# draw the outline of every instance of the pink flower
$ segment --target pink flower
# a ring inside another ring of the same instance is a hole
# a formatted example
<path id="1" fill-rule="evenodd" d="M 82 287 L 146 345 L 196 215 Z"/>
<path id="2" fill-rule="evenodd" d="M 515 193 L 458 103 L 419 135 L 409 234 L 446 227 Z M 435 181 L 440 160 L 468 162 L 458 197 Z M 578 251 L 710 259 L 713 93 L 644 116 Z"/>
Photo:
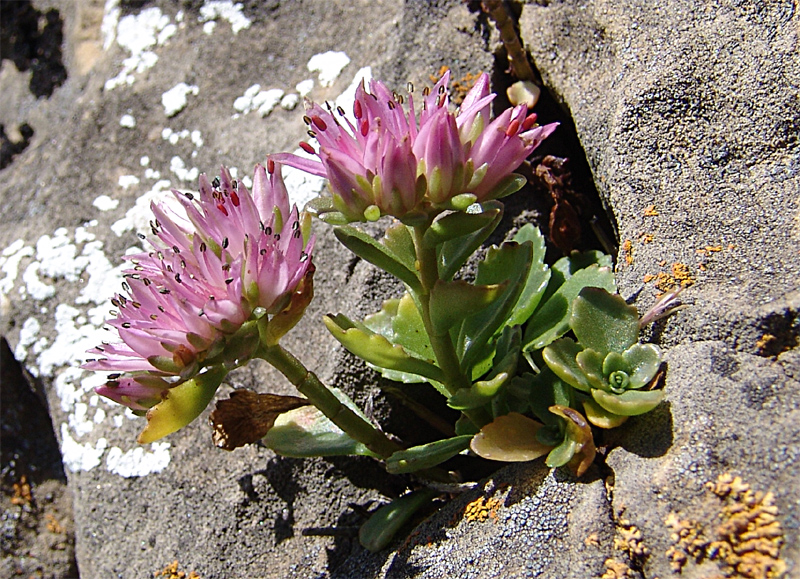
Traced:
<path id="1" fill-rule="evenodd" d="M 259 165 L 255 170 L 252 194 L 223 167 L 220 177 L 211 182 L 201 174 L 199 197 L 172 190 L 185 212 L 184 216 L 164 205 L 151 205 L 156 220 L 151 223 L 155 239 L 151 239 L 152 251 L 126 257 L 134 266 L 125 271 L 124 294 L 118 294 L 111 300 L 117 311 L 108 324 L 117 329 L 122 342 L 98 346 L 89 352 L 99 357 L 84 364 L 85 369 L 114 372 L 105 386 L 97 389 L 98 393 L 138 411 L 146 409 L 161 401 L 164 392 L 198 375 L 204 367 L 237 358 L 237 352 L 225 352 L 232 347 L 242 349 L 242 339 L 258 340 L 258 332 L 245 326 L 264 314 L 274 314 L 285 308 L 293 292 L 310 268 L 313 238 L 305 242 L 296 206 L 290 208 L 279 165 L 269 161 L 269 171 Z"/>
<path id="2" fill-rule="evenodd" d="M 332 192 L 332 210 L 341 213 L 347 221 L 361 221 L 387 215 L 398 217 L 433 206 L 439 208 L 453 208 L 450 204 L 454 197 L 466 193 L 473 194 L 476 201 L 486 201 L 503 193 L 502 183 L 543 140 L 556 129 L 555 123 L 542 127 L 536 125 L 536 114 L 528 115 L 524 105 L 505 112 L 490 123 L 490 107 L 495 95 L 489 92 L 489 76 L 483 73 L 466 96 L 459 111 L 455 113 L 449 110 L 447 90 L 449 71 L 428 91 L 424 91 L 422 107 L 418 118 L 414 106 L 413 95 L 409 93 L 407 109 L 403 97 L 390 91 L 380 82 L 372 80 L 367 91 L 363 83 L 356 90 L 352 123 L 340 108 L 336 112 L 307 101 L 304 119 L 319 143 L 318 152 L 309 143 L 300 143 L 305 152 L 318 156 L 319 161 L 287 153 L 275 155 L 274 159 L 312 174 L 328 178 Z"/>

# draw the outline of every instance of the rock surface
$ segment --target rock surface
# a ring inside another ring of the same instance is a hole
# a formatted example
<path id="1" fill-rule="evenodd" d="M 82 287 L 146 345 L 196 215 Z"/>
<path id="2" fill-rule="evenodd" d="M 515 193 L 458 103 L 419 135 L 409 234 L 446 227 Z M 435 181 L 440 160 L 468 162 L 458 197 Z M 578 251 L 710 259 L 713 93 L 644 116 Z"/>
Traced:
<path id="1" fill-rule="evenodd" d="M 148 231 L 148 203 L 172 188 L 194 189 L 198 171 L 213 173 L 220 164 L 237 166 L 242 177 L 269 152 L 292 150 L 304 136 L 300 107 L 290 111 L 291 100 L 314 80 L 308 96 L 319 101 L 339 98 L 366 66 L 392 86 L 423 85 L 445 64 L 459 77 L 482 69 L 502 78 L 505 68 L 496 33 L 473 3 L 321 0 L 286 2 L 65 2 L 42 0 L 31 5 L 43 20 L 27 43 L 40 47 L 35 67 L 4 57 L 0 71 L 3 179 L 0 186 L 4 223 L 0 233 L 0 331 L 47 400 L 74 502 L 76 556 L 82 578 L 147 577 L 174 561 L 203 577 L 599 577 L 616 569 L 617 576 L 672 577 L 668 551 L 674 544 L 666 517 L 695 520 L 710 534 L 720 524 L 721 502 L 703 486 L 725 473 L 740 476 L 756 490 L 774 492 L 785 544 L 780 554 L 792 577 L 800 564 L 800 421 L 800 361 L 797 356 L 800 250 L 797 33 L 800 17 L 790 2 L 728 3 L 713 9 L 700 2 L 574 1 L 522 5 L 519 30 L 548 88 L 572 120 L 602 200 L 614 215 L 620 246 L 618 279 L 622 293 L 645 308 L 653 302 L 656 286 L 691 279 L 682 299 L 692 306 L 655 326 L 652 337 L 668 350 L 667 404 L 615 432 L 605 464 L 579 483 L 534 463 L 501 470 L 479 488 L 462 495 L 424 523 L 397 550 L 370 555 L 357 546 L 358 509 L 403 492 L 407 481 L 385 476 L 369 460 L 288 460 L 256 445 L 227 454 L 212 447 L 205 417 L 161 443 L 142 448 L 133 442 L 142 422 L 92 395 L 97 380 L 76 368 L 85 350 L 102 339 L 108 299 L 119 286 L 119 255 L 140 243 L 134 233 Z M 347 254 L 319 227 L 315 302 L 285 343 L 321 375 L 370 404 L 388 430 L 411 438 L 404 414 L 375 388 L 376 380 L 339 349 L 317 321 L 325 312 L 369 313 L 396 287 Z M 228 386 L 292 393 L 283 379 L 265 367 L 252 365 L 230 377 Z M 509 198 L 508 228 L 538 214 L 536 199 Z M 683 577 L 707 577 L 720 572 L 715 561 L 688 561 Z M 297 194 L 313 194 L 322 185 L 293 175 L 289 184 Z M 66 559 L 47 577 L 69 578 L 74 572 Z M 316 54 L 323 63 L 319 72 L 306 66 Z"/>

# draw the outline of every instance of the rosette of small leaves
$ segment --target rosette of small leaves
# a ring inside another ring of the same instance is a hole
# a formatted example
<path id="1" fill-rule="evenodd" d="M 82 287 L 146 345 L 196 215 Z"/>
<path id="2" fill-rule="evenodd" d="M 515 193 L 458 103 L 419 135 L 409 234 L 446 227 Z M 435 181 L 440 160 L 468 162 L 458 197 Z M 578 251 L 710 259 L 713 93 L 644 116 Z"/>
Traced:
<path id="1" fill-rule="evenodd" d="M 643 414 L 655 408 L 664 398 L 664 391 L 644 389 L 654 379 L 662 362 L 662 353 L 656 345 L 639 343 L 639 316 L 635 307 L 629 305 L 619 296 L 598 288 L 587 287 L 581 290 L 572 305 L 570 326 L 577 340 L 563 337 L 544 348 L 542 355 L 547 365 L 557 377 L 574 388 L 591 396 L 584 404 L 588 419 L 597 426 L 608 427 L 621 423 L 623 417 Z"/>

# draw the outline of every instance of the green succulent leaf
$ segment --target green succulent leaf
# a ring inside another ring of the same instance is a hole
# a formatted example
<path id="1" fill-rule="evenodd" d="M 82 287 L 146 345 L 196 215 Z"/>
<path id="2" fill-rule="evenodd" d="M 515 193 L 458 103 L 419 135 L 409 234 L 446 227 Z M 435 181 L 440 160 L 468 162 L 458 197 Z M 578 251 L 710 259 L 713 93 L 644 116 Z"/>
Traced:
<path id="1" fill-rule="evenodd" d="M 530 270 L 526 279 L 524 287 L 516 304 L 506 324 L 510 326 L 523 324 L 534 312 L 544 294 L 551 276 L 550 269 L 544 264 L 545 248 L 544 238 L 539 229 L 530 224 L 525 224 L 512 239 L 519 244 L 530 242 L 533 250 Z"/>
<path id="2" fill-rule="evenodd" d="M 627 421 L 628 417 L 612 413 L 599 405 L 592 399 L 585 399 L 582 403 L 587 420 L 593 425 L 600 428 L 608 429 L 615 428 Z"/>
<path id="3" fill-rule="evenodd" d="M 565 281 L 573 276 L 576 272 L 594 265 L 603 268 L 613 269 L 613 262 L 610 256 L 599 251 L 595 250 L 584 252 L 580 252 L 574 251 L 568 256 L 563 257 L 550 267 L 551 273 L 551 278 L 542 301 L 545 302 L 558 290 Z"/>
<path id="4" fill-rule="evenodd" d="M 511 242 L 502 244 L 500 248 L 490 248 L 485 259 L 479 264 L 476 279 L 476 284 L 506 284 L 503 293 L 488 307 L 465 320 L 458 337 L 457 348 L 461 358 L 462 368 L 470 369 L 474 363 L 485 358 L 487 345 L 493 337 L 502 327 L 516 303 L 523 288 L 522 282 L 528 276 L 532 254 L 531 244 L 519 244 Z"/>
<path id="5" fill-rule="evenodd" d="M 552 447 L 542 444 L 537 438 L 537 433 L 543 425 L 532 419 L 517 413 L 510 414 L 496 417 L 491 423 L 484 426 L 479 433 L 475 435 L 470 444 L 470 449 L 478 455 L 489 460 L 508 462 L 523 462 L 533 460 L 547 454 Z"/>
<path id="6" fill-rule="evenodd" d="M 610 352 L 621 352 L 638 342 L 639 330 L 639 316 L 636 308 L 627 304 L 621 296 L 596 287 L 584 287 L 572 303 L 572 312 L 570 320 L 570 326 L 579 342 L 586 348 L 590 348 L 604 355 Z"/>
<path id="7" fill-rule="evenodd" d="M 423 245 L 428 248 L 435 247 L 447 241 L 471 234 L 489 226 L 496 217 L 499 210 L 493 209 L 479 213 L 470 213 L 458 211 L 450 213 L 436 220 L 425 233 L 423 237 Z"/>
<path id="8" fill-rule="evenodd" d="M 138 443 L 144 444 L 153 442 L 184 427 L 198 417 L 210 402 L 228 371 L 223 366 L 215 366 L 187 381 L 167 390 L 166 397 L 146 412 L 147 424 L 138 437 Z"/>
<path id="9" fill-rule="evenodd" d="M 305 406 L 279 415 L 273 426 L 262 440 L 266 446 L 282 456 L 301 458 L 320 456 L 333 456 L 352 455 L 375 456 L 366 446 L 354 440 L 340 429 L 315 407 Z M 365 416 L 351 404 L 347 405 L 363 418 Z M 336 389 L 331 388 L 334 394 L 338 394 Z"/>
<path id="10" fill-rule="evenodd" d="M 404 257 L 399 256 L 385 245 L 375 240 L 370 236 L 357 228 L 349 226 L 343 226 L 334 229 L 334 234 L 340 242 L 358 256 L 379 268 L 393 275 L 408 285 L 412 290 L 417 291 L 422 287 L 414 269 L 409 268 Z"/>
<path id="11" fill-rule="evenodd" d="M 547 426 L 557 430 L 563 430 L 563 421 L 549 410 L 552 405 L 566 406 L 574 406 L 574 392 L 572 388 L 556 376 L 549 368 L 545 367 L 536 375 L 528 373 L 522 375 L 528 382 L 531 409 L 536 417 Z"/>
<path id="12" fill-rule="evenodd" d="M 436 491 L 429 489 L 421 489 L 402 496 L 376 510 L 361 527 L 359 533 L 359 540 L 362 546 L 372 552 L 377 552 L 389 545 L 394 536 L 414 515 L 418 511 L 429 504 L 438 495 Z"/>
<path id="13" fill-rule="evenodd" d="M 662 362 L 662 356 L 660 348 L 653 344 L 635 344 L 621 354 L 629 367 L 630 384 L 629 388 L 633 389 L 637 389 L 642 387 L 650 382 L 656 374 Z"/>
<path id="14" fill-rule="evenodd" d="M 447 439 L 440 440 L 393 453 L 386 461 L 386 470 L 392 474 L 398 474 L 414 472 L 436 466 L 450 459 L 469 447 L 472 435 L 467 434 Z"/>
<path id="15" fill-rule="evenodd" d="M 598 389 L 607 390 L 610 388 L 603 370 L 604 357 L 599 353 L 590 349 L 584 349 L 576 355 L 576 362 L 591 386 Z"/>
<path id="16" fill-rule="evenodd" d="M 592 389 L 591 394 L 597 404 L 611 413 L 623 416 L 634 416 L 643 414 L 652 410 L 663 400 L 666 394 L 663 390 L 644 391 L 634 390 L 628 390 L 621 394 L 617 395 L 601 390 Z"/>
<path id="17" fill-rule="evenodd" d="M 518 174 L 512 173 L 500 181 L 493 189 L 490 193 L 489 196 L 494 199 L 499 199 L 512 194 L 518 191 L 527 183 L 527 179 L 523 176 Z"/>
<path id="18" fill-rule="evenodd" d="M 577 363 L 576 358 L 579 353 L 583 351 L 581 345 L 569 338 L 561 338 L 546 346 L 542 352 L 544 360 L 549 368 L 562 380 L 573 387 L 585 392 L 590 392 L 592 386 L 581 367 Z"/>
<path id="19" fill-rule="evenodd" d="M 497 201 L 489 201 L 481 204 L 482 214 L 492 215 L 492 219 L 483 227 L 468 235 L 444 242 L 437 251 L 439 262 L 438 266 L 440 278 L 445 281 L 450 281 L 458 271 L 475 251 L 491 234 L 500 222 L 503 212 L 503 204 Z"/>
<path id="20" fill-rule="evenodd" d="M 466 318 L 479 312 L 494 302 L 506 289 L 508 283 L 499 283 L 488 285 L 471 284 L 462 280 L 448 282 L 437 280 L 431 291 L 430 300 L 430 312 L 432 328 L 435 335 L 443 335 L 455 325 Z"/>
<path id="21" fill-rule="evenodd" d="M 523 340 L 523 350 L 528 351 L 542 348 L 563 335 L 571 328 L 569 324 L 572 311 L 572 303 L 584 287 L 599 287 L 612 291 L 616 291 L 612 269 L 592 265 L 574 273 L 570 278 L 565 280 L 554 294 L 541 303 L 528 322 Z"/>
<path id="22" fill-rule="evenodd" d="M 576 476 L 581 477 L 594 460 L 596 453 L 593 437 L 590 426 L 584 417 L 577 411 L 572 408 L 554 404 L 549 410 L 564 419 L 566 425 L 564 441 L 549 454 L 546 463 L 549 467 L 561 466 L 568 463 L 575 472 Z"/>
<path id="23" fill-rule="evenodd" d="M 383 241 L 383 245 L 397 257 L 405 267 L 411 271 L 416 271 L 416 251 L 412 234 L 409 227 L 398 221 L 386 229 Z"/>
<path id="24" fill-rule="evenodd" d="M 458 391 L 449 398 L 447 404 L 452 408 L 459 410 L 466 410 L 478 408 L 490 402 L 492 398 L 496 395 L 509 378 L 508 373 L 501 373 L 490 380 L 480 381 L 475 383 L 469 388 L 464 388 Z"/>
<path id="25" fill-rule="evenodd" d="M 400 345 L 392 344 L 384 336 L 375 333 L 365 326 L 357 324 L 340 314 L 334 317 L 326 316 L 322 319 L 331 334 L 351 352 L 371 364 L 383 368 L 420 375 L 439 382 L 443 382 L 444 376 L 442 371 L 432 363 L 412 356 Z"/>

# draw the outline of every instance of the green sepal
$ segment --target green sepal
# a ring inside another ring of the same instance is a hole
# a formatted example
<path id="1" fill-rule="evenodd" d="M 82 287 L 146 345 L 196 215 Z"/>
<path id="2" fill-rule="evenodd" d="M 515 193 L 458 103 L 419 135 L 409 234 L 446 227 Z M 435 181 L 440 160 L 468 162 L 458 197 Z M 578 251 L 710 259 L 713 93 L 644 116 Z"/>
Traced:
<path id="1" fill-rule="evenodd" d="M 440 440 L 393 453 L 386 461 L 386 470 L 391 474 L 398 474 L 414 472 L 436 466 L 448 460 L 468 448 L 472 435 L 467 434 L 447 439 Z"/>
<path id="2" fill-rule="evenodd" d="M 476 284 L 486 284 L 507 283 L 505 290 L 491 305 L 465 320 L 458 337 L 457 350 L 460 355 L 462 366 L 465 370 L 470 369 L 474 363 L 486 355 L 485 349 L 492 338 L 504 324 L 516 303 L 523 288 L 522 280 L 526 279 L 529 271 L 532 253 L 532 246 L 526 243 L 521 245 L 513 242 L 507 243 L 489 249 L 485 258 L 477 267 Z"/>
<path id="3" fill-rule="evenodd" d="M 458 410 L 466 410 L 478 408 L 490 402 L 509 378 L 508 373 L 501 373 L 490 380 L 475 382 L 470 388 L 464 388 L 459 390 L 448 399 L 447 404 L 452 408 Z"/>
<path id="4" fill-rule="evenodd" d="M 471 284 L 462 280 L 448 282 L 437 280 L 430 293 L 430 316 L 434 335 L 443 335 L 452 327 L 466 318 L 479 312 L 494 302 L 506 289 L 507 283 L 484 285 Z"/>
<path id="5" fill-rule="evenodd" d="M 447 281 L 451 280 L 458 271 L 481 244 L 488 238 L 498 225 L 503 215 L 503 204 L 496 201 L 489 201 L 480 204 L 482 209 L 482 214 L 489 214 L 493 216 L 488 224 L 468 235 L 444 242 L 437 250 L 439 261 L 438 266 L 440 279 Z"/>
<path id="6" fill-rule="evenodd" d="M 601 390 L 593 389 L 591 392 L 593 398 L 603 408 L 612 413 L 623 416 L 634 416 L 643 414 L 652 410 L 663 400 L 666 394 L 663 390 L 642 391 L 636 390 L 628 390 L 621 394 L 617 395 Z"/>
<path id="7" fill-rule="evenodd" d="M 166 391 L 162 400 L 146 412 L 147 424 L 138 437 L 138 442 L 142 444 L 154 442 L 174 432 L 187 425 L 200 415 L 211 400 L 222 381 L 228 373 L 227 369 L 220 366 L 215 366 L 209 368 L 203 373 Z"/>
<path id="8" fill-rule="evenodd" d="M 282 456 L 301 458 L 323 456 L 359 455 L 377 457 L 363 444 L 354 440 L 326 417 L 323 413 L 313 406 L 305 406 L 281 414 L 277 417 L 273 426 L 262 439 L 265 445 Z M 345 394 L 335 388 L 328 389 L 345 405 L 365 420 L 367 419 Z"/>
<path id="9" fill-rule="evenodd" d="M 178 375 L 186 367 L 183 365 L 177 364 L 172 356 L 166 356 L 154 355 L 147 358 L 148 363 L 156 369 L 166 374 L 173 375 Z"/>
<path id="10" fill-rule="evenodd" d="M 415 271 L 408 268 L 403 259 L 397 255 L 386 246 L 380 243 L 367 234 L 353 227 L 343 226 L 334 229 L 334 234 L 340 242 L 358 256 L 379 268 L 393 275 L 405 283 L 415 291 L 419 291 L 422 287 Z"/>
<path id="11" fill-rule="evenodd" d="M 569 338 L 561 338 L 546 346 L 542 352 L 543 358 L 549 368 L 562 380 L 571 386 L 585 392 L 589 393 L 592 386 L 579 365 L 577 364 L 576 357 L 583 349 L 580 344 Z"/>
<path id="12" fill-rule="evenodd" d="M 332 211 L 324 213 L 318 215 L 318 218 L 322 221 L 330 225 L 335 226 L 341 226 L 346 225 L 352 221 L 343 213 L 336 211 Z"/>
<path id="13" fill-rule="evenodd" d="M 542 348 L 563 335 L 570 329 L 571 305 L 582 289 L 586 287 L 601 287 L 612 292 L 616 290 L 613 274 L 610 268 L 593 265 L 575 272 L 570 278 L 565 280 L 552 296 L 541 303 L 528 322 L 523 340 L 523 352 Z"/>
<path id="14" fill-rule="evenodd" d="M 621 296 L 596 287 L 584 287 L 572 303 L 572 312 L 569 324 L 578 340 L 584 347 L 592 349 L 604 355 L 610 352 L 621 352 L 638 342 L 639 330 L 639 316 L 636 308 L 627 304 Z"/>
<path id="15" fill-rule="evenodd" d="M 450 213 L 434 221 L 423 236 L 423 245 L 428 248 L 435 247 L 447 241 L 471 234 L 489 225 L 495 218 L 499 210 L 495 209 L 474 214 L 459 211 Z"/>
<path id="16" fill-rule="evenodd" d="M 511 240 L 521 244 L 529 241 L 533 249 L 530 269 L 520 296 L 505 325 L 511 326 L 524 324 L 535 310 L 544 294 L 551 276 L 550 269 L 543 263 L 546 249 L 544 238 L 539 229 L 530 224 L 525 224 Z"/>
<path id="17" fill-rule="evenodd" d="M 399 497 L 387 505 L 378 508 L 362 526 L 359 531 L 359 540 L 362 546 L 372 552 L 378 552 L 389 544 L 394 536 L 414 515 L 417 511 L 426 506 L 438 495 L 437 491 L 429 489 L 421 489 Z"/>
<path id="18" fill-rule="evenodd" d="M 357 324 L 340 314 L 334 317 L 324 316 L 323 320 L 326 326 L 333 336 L 352 353 L 371 364 L 383 368 L 420 375 L 440 382 L 444 382 L 444 375 L 441 369 L 429 362 L 412 356 L 401 346 L 391 343 L 384 337 L 369 330 L 366 326 Z"/>
<path id="19" fill-rule="evenodd" d="M 463 194 L 456 195 L 449 199 L 449 204 L 454 210 L 459 211 L 464 211 L 476 202 L 477 198 L 474 194 L 470 193 L 461 193 Z"/>

